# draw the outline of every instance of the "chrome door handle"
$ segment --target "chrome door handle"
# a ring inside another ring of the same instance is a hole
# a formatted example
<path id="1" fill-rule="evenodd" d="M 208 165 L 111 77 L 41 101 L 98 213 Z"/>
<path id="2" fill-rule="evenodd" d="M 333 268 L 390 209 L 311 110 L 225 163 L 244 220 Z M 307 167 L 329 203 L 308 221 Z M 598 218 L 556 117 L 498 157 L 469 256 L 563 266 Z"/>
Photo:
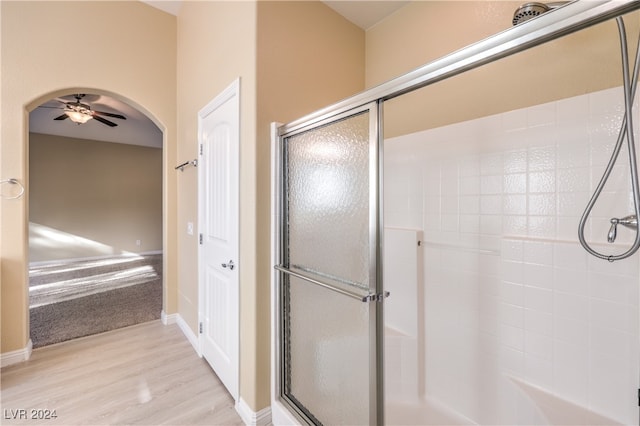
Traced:
<path id="1" fill-rule="evenodd" d="M 224 268 L 230 268 L 228 269 L 233 270 L 235 266 L 233 261 L 231 260 L 227 263 L 223 263 L 220 265 Z"/>

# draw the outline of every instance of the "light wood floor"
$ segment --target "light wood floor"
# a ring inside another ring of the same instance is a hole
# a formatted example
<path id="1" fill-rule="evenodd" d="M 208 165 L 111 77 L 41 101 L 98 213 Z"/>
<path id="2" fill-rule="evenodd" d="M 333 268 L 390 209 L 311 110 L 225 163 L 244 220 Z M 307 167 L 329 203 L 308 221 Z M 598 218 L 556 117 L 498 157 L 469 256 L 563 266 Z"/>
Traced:
<path id="1" fill-rule="evenodd" d="M 233 400 L 206 362 L 199 358 L 176 324 L 165 326 L 159 320 L 122 329 L 36 349 L 29 361 L 1 369 L 1 400 L 0 424 L 121 425 L 130 424 L 151 425 L 243 425 L 235 410 Z M 48 420 L 33 420 L 31 415 L 44 413 L 30 410 L 55 410 L 56 418 Z M 28 419 L 11 419 L 25 414 Z"/>

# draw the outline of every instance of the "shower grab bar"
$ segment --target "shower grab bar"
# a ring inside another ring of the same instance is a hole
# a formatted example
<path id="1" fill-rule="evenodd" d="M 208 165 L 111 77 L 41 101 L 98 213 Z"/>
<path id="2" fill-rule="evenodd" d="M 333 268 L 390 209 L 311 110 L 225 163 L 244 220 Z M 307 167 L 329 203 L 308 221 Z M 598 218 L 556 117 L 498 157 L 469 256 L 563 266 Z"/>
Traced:
<path id="1" fill-rule="evenodd" d="M 275 265 L 274 268 L 279 271 L 319 286 L 338 293 L 358 300 L 362 302 L 368 302 L 374 300 L 378 300 L 378 296 L 370 293 L 364 294 L 360 293 L 360 294 L 339 288 L 323 282 L 311 277 L 306 274 L 298 272 L 295 272 L 283 266 L 279 265 Z"/>

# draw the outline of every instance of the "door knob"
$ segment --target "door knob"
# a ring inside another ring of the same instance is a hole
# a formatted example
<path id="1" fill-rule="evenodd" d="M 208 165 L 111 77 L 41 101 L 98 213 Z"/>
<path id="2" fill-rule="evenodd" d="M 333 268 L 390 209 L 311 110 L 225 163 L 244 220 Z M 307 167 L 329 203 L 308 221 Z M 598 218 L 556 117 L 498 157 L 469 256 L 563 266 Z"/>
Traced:
<path id="1" fill-rule="evenodd" d="M 224 268 L 230 268 L 228 269 L 233 270 L 235 266 L 233 261 L 231 260 L 227 263 L 223 263 L 220 265 Z"/>

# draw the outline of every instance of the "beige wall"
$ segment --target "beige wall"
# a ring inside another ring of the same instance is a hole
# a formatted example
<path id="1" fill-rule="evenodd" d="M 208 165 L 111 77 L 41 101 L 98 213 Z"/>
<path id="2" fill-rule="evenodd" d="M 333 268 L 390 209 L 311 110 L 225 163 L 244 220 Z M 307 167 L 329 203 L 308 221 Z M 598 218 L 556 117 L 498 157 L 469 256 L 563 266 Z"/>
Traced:
<path id="1" fill-rule="evenodd" d="M 240 346 L 240 396 L 255 412 L 270 405 L 270 331 L 270 247 L 269 226 L 270 204 L 269 127 L 271 121 L 288 121 L 361 90 L 364 85 L 364 33 L 327 7 L 317 2 L 262 2 L 184 2 L 178 18 L 178 157 L 182 160 L 195 158 L 197 153 L 197 112 L 236 78 L 241 77 L 241 85 L 240 256 L 241 339 Z M 197 172 L 192 169 L 181 173 L 178 180 L 179 206 L 178 216 L 179 244 L 179 312 L 195 333 L 198 319 L 197 240 L 185 233 L 187 221 L 197 222 Z"/>
<path id="2" fill-rule="evenodd" d="M 175 214 L 176 196 L 174 167 L 176 163 L 175 144 L 176 18 L 139 2 L 65 2 L 47 1 L 41 2 L 1 1 L 1 86 L 0 178 L 17 178 L 25 184 L 29 193 L 28 145 L 28 112 L 48 99 L 65 94 L 86 92 L 112 95 L 147 113 L 164 132 L 163 166 L 165 173 L 163 185 L 165 201 L 163 214 L 165 246 L 165 291 L 164 310 L 168 313 L 176 312 L 175 231 Z M 28 340 L 28 302 L 26 281 L 27 261 L 28 196 L 15 200 L 2 200 L 0 205 L 1 307 L 1 353 L 25 348 Z M 79 48 L 70 44 L 69 33 L 80 33 L 85 46 Z"/>
<path id="3" fill-rule="evenodd" d="M 197 324 L 197 244 L 195 238 L 186 234 L 186 222 L 197 223 L 197 177 L 192 167 L 179 174 L 172 169 L 179 162 L 197 157 L 197 112 L 236 78 L 241 77 L 241 338 L 241 396 L 256 412 L 269 404 L 269 200 L 269 122 L 288 121 L 361 90 L 364 86 L 364 33 L 324 5 L 314 2 L 269 3 L 241 2 L 185 2 L 177 19 L 138 2 L 1 2 L 2 33 L 2 124 L 1 155 L 2 177 L 15 177 L 28 184 L 28 111 L 52 97 L 82 91 L 114 95 L 149 113 L 164 132 L 164 244 L 166 268 L 165 312 L 179 312 L 194 331 Z M 25 197 L 16 201 L 2 201 L 1 217 L 2 279 L 2 352 L 25 348 L 29 334 L 26 285 L 28 203 Z M 72 49 L 51 34 L 51 28 L 67 27 L 83 33 L 89 49 Z M 80 64 L 81 73 L 69 73 L 69 64 Z"/>
<path id="4" fill-rule="evenodd" d="M 34 262 L 71 258 L 118 254 L 125 252 L 137 253 L 162 250 L 162 149 L 118 143 L 105 142 L 31 133 L 29 143 L 29 212 L 30 228 L 29 261 Z M 37 237 L 33 231 L 46 226 L 48 231 L 59 231 L 61 236 L 69 238 L 52 238 L 46 231 Z M 93 244 L 84 244 L 89 239 Z"/>
<path id="5" fill-rule="evenodd" d="M 331 9 L 318 2 L 270 2 L 260 1 L 258 5 L 258 60 L 257 159 L 257 172 L 259 177 L 257 187 L 257 271 L 258 275 L 256 293 L 258 347 L 265 356 L 256 357 L 257 368 L 260 373 L 259 407 L 268 406 L 269 393 L 264 391 L 269 385 L 270 358 L 267 351 L 269 347 L 270 286 L 269 279 L 273 266 L 270 261 L 270 150 L 270 123 L 290 121 L 354 94 L 364 89 L 364 31 L 348 21 Z"/>
<path id="6" fill-rule="evenodd" d="M 385 106 L 385 133 L 388 137 L 507 111 L 621 85 L 621 78 L 618 37 L 615 22 L 609 21 L 444 81 L 388 102 Z M 434 1 L 430 2 L 413 2 L 367 32 L 366 59 L 367 87 L 371 87 L 510 27 L 513 13 L 520 2 L 492 1 Z M 639 20 L 636 14 L 626 19 L 628 34 L 637 34 Z M 635 51 L 636 37 L 630 37 L 631 51 Z"/>

